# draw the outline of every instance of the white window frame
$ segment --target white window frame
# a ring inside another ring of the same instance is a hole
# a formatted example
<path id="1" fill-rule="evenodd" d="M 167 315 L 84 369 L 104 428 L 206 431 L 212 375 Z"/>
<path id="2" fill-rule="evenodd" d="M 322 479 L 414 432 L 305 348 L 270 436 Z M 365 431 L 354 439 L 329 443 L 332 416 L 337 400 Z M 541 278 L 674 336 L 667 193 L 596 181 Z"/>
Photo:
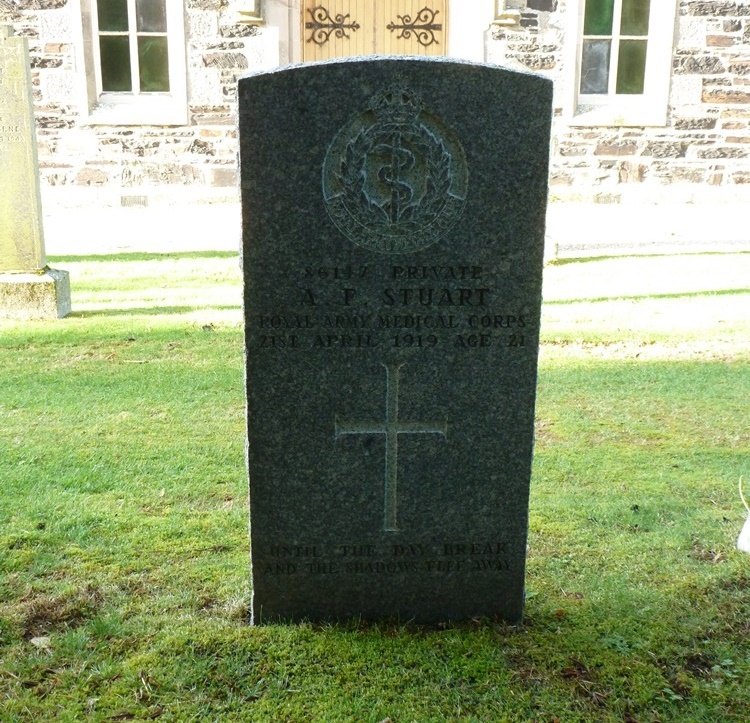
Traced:
<path id="1" fill-rule="evenodd" d="M 238 23 L 254 25 L 255 24 L 264 24 L 265 20 L 262 11 L 260 0 L 234 0 L 233 4 L 230 1 L 230 8 L 234 13 L 234 22 Z"/>
<path id="2" fill-rule="evenodd" d="M 567 54 L 565 60 L 567 81 L 569 85 L 563 109 L 565 121 L 571 126 L 667 126 L 667 119 L 678 0 L 651 0 L 644 90 L 644 94 L 608 94 L 586 95 L 580 93 L 581 61 L 585 0 L 568 0 Z"/>
<path id="3" fill-rule="evenodd" d="M 81 72 L 80 90 L 83 122 L 90 125 L 185 125 L 188 121 L 186 49 L 185 34 L 185 12 L 183 0 L 166 0 L 170 91 L 165 93 L 115 93 L 102 91 L 97 18 L 97 0 L 72 0 L 74 15 L 81 17 L 80 34 L 77 46 L 77 66 Z"/>

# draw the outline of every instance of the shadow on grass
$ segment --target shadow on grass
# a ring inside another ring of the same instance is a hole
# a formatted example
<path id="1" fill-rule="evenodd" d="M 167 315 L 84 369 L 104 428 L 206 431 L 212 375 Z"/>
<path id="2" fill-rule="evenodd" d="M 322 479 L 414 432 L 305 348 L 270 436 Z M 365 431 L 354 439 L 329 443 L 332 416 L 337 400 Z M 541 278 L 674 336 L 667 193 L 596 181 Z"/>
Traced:
<path id="1" fill-rule="evenodd" d="M 115 317 L 128 316 L 151 316 L 162 315 L 185 314 L 202 311 L 240 311 L 242 307 L 239 304 L 235 305 L 188 306 L 165 306 L 139 307 L 120 309 L 98 309 L 79 311 L 74 311 L 68 314 L 69 318 Z"/>
<path id="2" fill-rule="evenodd" d="M 607 296 L 591 298 L 557 299 L 545 299 L 543 304 L 547 306 L 556 305 L 568 305 L 580 303 L 594 303 L 616 301 L 629 301 L 675 299 L 703 298 L 715 296 L 721 296 L 744 295 L 750 293 L 750 288 L 740 288 L 738 289 L 710 290 L 695 292 L 680 292 L 664 294 L 620 295 Z"/>
<path id="3" fill-rule="evenodd" d="M 166 260 L 224 258 L 239 258 L 239 251 L 196 251 L 192 252 L 130 252 L 103 254 L 79 255 L 49 256 L 47 261 L 54 263 L 99 262 L 137 262 L 157 260 Z"/>
<path id="4" fill-rule="evenodd" d="M 574 257 L 555 258 L 549 261 L 547 265 L 552 266 L 562 266 L 574 264 L 581 264 L 595 262 L 609 261 L 611 260 L 616 261 L 626 259 L 655 259 L 657 258 L 709 256 L 743 255 L 750 254 L 750 251 L 736 250 L 728 251 L 687 251 L 680 253 L 673 252 L 665 253 L 641 254 L 628 254 Z"/>

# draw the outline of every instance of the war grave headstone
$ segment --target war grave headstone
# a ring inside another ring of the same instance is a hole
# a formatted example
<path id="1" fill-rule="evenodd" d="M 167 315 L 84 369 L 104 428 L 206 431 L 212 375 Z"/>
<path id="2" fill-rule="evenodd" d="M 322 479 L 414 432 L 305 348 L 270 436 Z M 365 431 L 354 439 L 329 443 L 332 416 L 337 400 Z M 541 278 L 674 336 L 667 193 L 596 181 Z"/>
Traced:
<path id="1" fill-rule="evenodd" d="M 411 58 L 375 58 L 295 66 L 242 78 L 239 87 L 251 553 L 254 622 L 397 618 L 426 622 L 494 615 L 515 622 L 522 614 L 537 365 L 552 87 L 543 77 L 478 64 Z"/>
<path id="2" fill-rule="evenodd" d="M 44 248 L 36 140 L 33 111 L 28 47 L 26 38 L 13 36 L 8 26 L 0 29 L 0 318 L 25 319 L 60 318 L 71 311 L 69 276 L 67 272 L 48 268 Z"/>

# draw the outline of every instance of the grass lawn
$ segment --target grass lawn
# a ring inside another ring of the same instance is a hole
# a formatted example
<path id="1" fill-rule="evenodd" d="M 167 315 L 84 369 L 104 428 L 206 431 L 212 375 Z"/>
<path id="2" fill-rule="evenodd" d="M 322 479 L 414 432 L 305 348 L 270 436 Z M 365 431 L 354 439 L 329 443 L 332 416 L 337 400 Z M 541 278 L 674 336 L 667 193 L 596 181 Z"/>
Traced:
<path id="1" fill-rule="evenodd" d="M 750 557 L 734 548 L 746 514 L 736 489 L 741 476 L 750 487 L 750 254 L 597 259 L 548 267 L 537 409 L 538 431 L 531 501 L 526 616 L 517 628 L 487 619 L 440 627 L 353 622 L 334 626 L 247 626 L 249 596 L 240 273 L 231 253 L 52 258 L 71 273 L 75 314 L 61 322 L 0 323 L 0 721 L 380 721 L 709 722 L 750 720 Z"/>

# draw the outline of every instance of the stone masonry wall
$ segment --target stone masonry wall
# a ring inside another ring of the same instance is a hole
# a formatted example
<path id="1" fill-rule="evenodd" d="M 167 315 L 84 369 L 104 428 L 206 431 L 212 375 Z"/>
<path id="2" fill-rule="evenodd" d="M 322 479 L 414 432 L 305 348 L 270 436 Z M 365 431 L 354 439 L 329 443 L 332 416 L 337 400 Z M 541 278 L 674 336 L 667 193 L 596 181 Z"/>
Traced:
<path id="1" fill-rule="evenodd" d="M 565 87 L 566 0 L 507 0 L 506 9 L 520 12 L 517 26 L 496 28 L 488 45 L 488 60 L 541 72 L 554 79 L 557 94 L 551 181 L 555 193 L 572 195 L 578 189 L 593 189 L 604 196 L 629 188 L 647 189 L 678 183 L 727 187 L 750 183 L 750 0 L 680 0 L 667 126 L 662 128 L 571 127 L 561 116 Z M 230 189 L 236 187 L 236 79 L 246 71 L 268 66 L 274 29 L 234 24 L 228 0 L 185 0 L 188 78 L 189 124 L 184 126 L 95 126 L 83 122 L 81 81 L 75 45 L 79 20 L 72 0 L 0 0 L 0 23 L 8 23 L 29 39 L 39 142 L 40 171 L 43 187 L 98 188 L 114 192 L 148 193 L 148 189 L 183 186 Z"/>
<path id="2" fill-rule="evenodd" d="M 577 188 L 598 188 L 603 195 L 637 183 L 645 189 L 668 184 L 683 183 L 728 186 L 750 183 L 750 2 L 680 0 L 669 102 L 668 126 L 662 128 L 654 127 L 571 127 L 562 118 L 562 90 L 565 86 L 565 0 L 507 0 L 506 8 L 520 10 L 520 23 L 517 27 L 496 29 L 489 47 L 490 59 L 542 72 L 553 78 L 557 90 L 555 135 L 551 180 L 554 192 L 562 193 Z"/>
<path id="3" fill-rule="evenodd" d="M 186 0 L 186 14 L 189 126 L 111 126 L 89 125 L 82 121 L 82 97 L 76 72 L 75 23 L 81 21 L 67 0 L 0 0 L 0 23 L 10 23 L 18 34 L 29 38 L 36 115 L 41 178 L 43 186 L 67 186 L 136 189 L 193 184 L 206 187 L 236 188 L 236 166 L 237 144 L 235 123 L 237 78 L 249 70 L 267 64 L 262 28 L 231 23 L 227 0 Z"/>

